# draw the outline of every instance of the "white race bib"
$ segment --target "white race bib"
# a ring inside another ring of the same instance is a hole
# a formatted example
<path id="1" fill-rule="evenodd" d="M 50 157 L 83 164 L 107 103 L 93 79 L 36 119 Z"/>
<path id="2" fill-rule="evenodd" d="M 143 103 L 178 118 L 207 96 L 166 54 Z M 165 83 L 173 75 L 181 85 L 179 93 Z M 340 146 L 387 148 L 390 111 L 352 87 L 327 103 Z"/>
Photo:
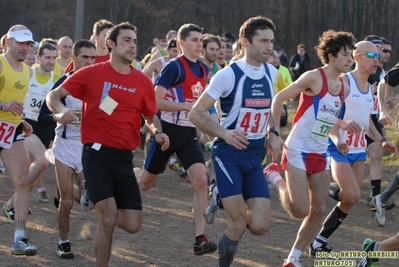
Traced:
<path id="1" fill-rule="evenodd" d="M 242 108 L 241 107 L 236 126 L 236 130 L 237 129 L 244 131 L 247 135 L 247 139 L 256 139 L 263 138 L 266 134 L 266 130 L 270 109 L 258 109 L 246 108 Z"/>
<path id="2" fill-rule="evenodd" d="M 191 112 L 187 111 L 181 111 L 180 110 L 179 115 L 178 125 L 183 126 L 193 126 L 192 122 L 189 119 L 189 113 Z"/>
<path id="3" fill-rule="evenodd" d="M 76 129 L 80 129 L 82 114 L 82 110 L 80 109 L 75 109 L 76 121 L 75 121 L 71 123 L 70 122 L 71 126 L 72 127 Z"/>
<path id="4" fill-rule="evenodd" d="M 1 121 L 0 119 L 0 147 L 7 149 L 11 148 L 14 138 L 17 126 L 13 124 L 6 121 Z"/>
<path id="5" fill-rule="evenodd" d="M 320 142 L 326 142 L 328 138 L 330 132 L 332 128 L 335 124 L 337 120 L 337 117 L 333 114 L 325 112 L 318 112 L 318 115 L 314 124 L 312 128 L 311 135 L 312 138 Z"/>

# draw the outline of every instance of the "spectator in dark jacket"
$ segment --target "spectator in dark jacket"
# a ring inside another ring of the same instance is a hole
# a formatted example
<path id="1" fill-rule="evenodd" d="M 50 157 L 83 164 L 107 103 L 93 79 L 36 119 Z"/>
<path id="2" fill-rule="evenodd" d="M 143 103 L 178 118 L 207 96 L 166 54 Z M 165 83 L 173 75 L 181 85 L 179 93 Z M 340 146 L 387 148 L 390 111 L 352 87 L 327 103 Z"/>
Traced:
<path id="1" fill-rule="evenodd" d="M 292 79 L 294 81 L 298 79 L 303 73 L 309 70 L 310 70 L 310 57 L 307 55 L 306 50 L 306 46 L 303 44 L 299 44 L 297 47 L 297 54 L 293 55 L 290 60 L 289 65 L 289 69 L 291 73 Z"/>

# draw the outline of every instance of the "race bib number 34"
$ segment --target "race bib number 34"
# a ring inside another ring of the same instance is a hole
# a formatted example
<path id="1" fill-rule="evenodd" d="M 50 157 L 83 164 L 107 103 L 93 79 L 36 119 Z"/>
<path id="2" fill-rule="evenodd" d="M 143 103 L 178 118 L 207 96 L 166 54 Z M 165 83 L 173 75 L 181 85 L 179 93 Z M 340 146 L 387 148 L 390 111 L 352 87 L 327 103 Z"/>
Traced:
<path id="1" fill-rule="evenodd" d="M 5 121 L 0 121 L 0 147 L 7 149 L 11 148 L 16 130 L 16 126 L 15 125 Z"/>
<path id="2" fill-rule="evenodd" d="M 243 131 L 249 135 L 247 135 L 248 139 L 258 139 L 264 137 L 266 134 L 266 128 L 268 121 L 269 113 L 269 109 L 259 109 L 259 110 L 247 108 L 241 108 L 237 122 L 236 128 Z"/>

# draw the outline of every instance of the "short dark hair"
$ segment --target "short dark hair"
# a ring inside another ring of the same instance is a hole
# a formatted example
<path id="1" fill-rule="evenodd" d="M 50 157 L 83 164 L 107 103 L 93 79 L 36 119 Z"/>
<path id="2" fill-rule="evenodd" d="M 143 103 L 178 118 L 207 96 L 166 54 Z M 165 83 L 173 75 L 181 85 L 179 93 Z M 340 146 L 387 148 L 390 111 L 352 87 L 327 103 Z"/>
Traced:
<path id="1" fill-rule="evenodd" d="M 220 50 L 221 45 L 221 41 L 219 37 L 212 34 L 207 33 L 203 35 L 203 48 L 207 49 L 206 48 L 209 43 L 215 42 L 219 47 Z"/>
<path id="2" fill-rule="evenodd" d="M 86 48 L 91 48 L 96 49 L 96 47 L 94 43 L 88 40 L 84 39 L 80 39 L 75 42 L 72 47 L 72 54 L 76 55 L 74 56 L 79 56 L 81 49 L 81 48 L 85 47 Z"/>
<path id="3" fill-rule="evenodd" d="M 252 39 L 256 34 L 256 30 L 260 30 L 269 29 L 275 32 L 276 28 L 274 24 L 271 19 L 268 18 L 263 16 L 256 16 L 258 17 L 253 17 L 244 22 L 239 31 L 239 39 L 245 38 L 249 40 L 250 43 L 252 43 Z"/>
<path id="4" fill-rule="evenodd" d="M 176 35 L 177 37 L 177 31 L 175 30 L 169 30 L 168 33 L 167 33 L 165 38 L 168 40 L 172 39 L 173 35 Z"/>
<path id="5" fill-rule="evenodd" d="M 343 46 L 345 52 L 349 48 L 353 50 L 355 47 L 356 39 L 352 33 L 348 32 L 341 31 L 337 32 L 333 30 L 329 30 L 324 32 L 319 38 L 319 44 L 315 48 L 317 54 L 320 59 L 324 64 L 328 64 L 329 62 L 328 54 L 332 54 L 335 58 L 337 55 Z"/>
<path id="6" fill-rule="evenodd" d="M 225 32 L 221 38 L 222 40 L 226 42 L 233 43 L 237 40 L 236 36 L 230 32 Z"/>
<path id="7" fill-rule="evenodd" d="M 49 43 L 55 46 L 56 48 L 58 44 L 58 43 L 55 39 L 49 38 L 43 38 L 40 42 L 39 47 L 46 43 Z"/>
<path id="8" fill-rule="evenodd" d="M 107 32 L 106 39 L 106 45 L 108 52 L 111 52 L 112 49 L 110 48 L 108 44 L 108 40 L 109 40 L 113 41 L 117 46 L 117 36 L 119 35 L 120 31 L 126 29 L 134 31 L 136 34 L 137 32 L 137 27 L 132 24 L 128 22 L 124 22 L 114 26 Z"/>
<path id="9" fill-rule="evenodd" d="M 388 39 L 384 37 L 380 37 L 381 40 L 383 44 L 392 45 L 392 41 L 391 41 Z"/>
<path id="10" fill-rule="evenodd" d="M 195 31 L 201 33 L 203 32 L 203 29 L 199 26 L 195 24 L 191 23 L 187 24 L 185 24 L 180 27 L 178 31 L 177 37 L 178 41 L 181 40 L 185 41 L 188 36 L 189 36 L 191 31 Z"/>
<path id="11" fill-rule="evenodd" d="M 301 48 L 303 48 L 306 52 L 306 46 L 303 44 L 298 44 L 297 46 L 297 50 Z"/>
<path id="12" fill-rule="evenodd" d="M 93 34 L 97 35 L 97 36 L 105 29 L 111 29 L 114 25 L 113 23 L 105 19 L 100 19 L 99 21 L 95 22 L 95 24 L 93 26 Z"/>
<path id="13" fill-rule="evenodd" d="M 51 43 L 44 43 L 39 46 L 38 55 L 41 56 L 43 55 L 44 51 L 44 49 L 47 49 L 51 51 L 57 51 L 57 50 L 56 46 Z"/>

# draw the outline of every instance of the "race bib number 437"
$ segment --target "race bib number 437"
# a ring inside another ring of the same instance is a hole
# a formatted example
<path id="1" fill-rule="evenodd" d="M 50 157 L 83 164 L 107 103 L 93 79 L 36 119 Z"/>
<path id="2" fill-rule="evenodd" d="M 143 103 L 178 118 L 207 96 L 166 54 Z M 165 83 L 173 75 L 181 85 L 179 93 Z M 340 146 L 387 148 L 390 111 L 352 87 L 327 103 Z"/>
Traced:
<path id="1" fill-rule="evenodd" d="M 236 128 L 243 131 L 249 135 L 247 135 L 248 139 L 258 139 L 264 137 L 266 134 L 266 128 L 268 121 L 269 113 L 269 109 L 259 109 L 259 110 L 247 108 L 241 108 L 237 122 Z"/>

